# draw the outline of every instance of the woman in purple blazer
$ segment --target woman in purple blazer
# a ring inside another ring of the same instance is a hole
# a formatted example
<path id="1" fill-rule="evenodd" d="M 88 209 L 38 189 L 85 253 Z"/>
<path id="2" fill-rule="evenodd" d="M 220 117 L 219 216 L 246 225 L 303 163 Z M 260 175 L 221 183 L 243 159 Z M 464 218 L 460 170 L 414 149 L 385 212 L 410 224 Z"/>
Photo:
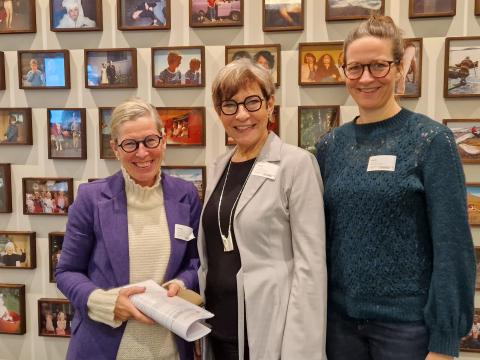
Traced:
<path id="1" fill-rule="evenodd" d="M 72 335 L 66 359 L 130 359 L 140 357 L 144 359 L 193 359 L 193 346 L 179 338 L 144 315 L 130 301 L 128 296 L 146 291 L 142 286 L 128 286 L 150 278 L 166 287 L 170 296 L 176 295 L 181 288 L 198 289 L 197 271 L 199 264 L 196 241 L 201 206 L 197 192 L 193 184 L 161 173 L 160 169 L 166 146 L 166 139 L 163 135 L 163 125 L 155 108 L 141 99 L 135 98 L 126 101 L 116 107 L 112 114 L 111 137 L 110 144 L 121 164 L 121 171 L 105 179 L 80 185 L 76 200 L 70 208 L 61 257 L 56 273 L 58 287 L 72 303 L 76 311 L 71 327 Z"/>

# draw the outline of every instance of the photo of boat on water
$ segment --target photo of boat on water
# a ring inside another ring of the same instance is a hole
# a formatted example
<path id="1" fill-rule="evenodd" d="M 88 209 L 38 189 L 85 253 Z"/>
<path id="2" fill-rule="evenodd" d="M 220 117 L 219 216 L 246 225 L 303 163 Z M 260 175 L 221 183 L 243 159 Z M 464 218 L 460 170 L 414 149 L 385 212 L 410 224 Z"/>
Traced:
<path id="1" fill-rule="evenodd" d="M 445 72 L 447 84 L 446 82 L 445 97 L 451 97 L 474 96 L 480 96 L 480 70 L 479 66 L 480 54 L 480 36 L 474 39 L 468 40 L 456 40 L 452 43 L 447 39 L 446 45 L 448 60 L 448 67 Z"/>
<path id="2" fill-rule="evenodd" d="M 463 163 L 480 163 L 480 119 L 446 119 L 442 121 L 453 133 L 459 154 Z"/>

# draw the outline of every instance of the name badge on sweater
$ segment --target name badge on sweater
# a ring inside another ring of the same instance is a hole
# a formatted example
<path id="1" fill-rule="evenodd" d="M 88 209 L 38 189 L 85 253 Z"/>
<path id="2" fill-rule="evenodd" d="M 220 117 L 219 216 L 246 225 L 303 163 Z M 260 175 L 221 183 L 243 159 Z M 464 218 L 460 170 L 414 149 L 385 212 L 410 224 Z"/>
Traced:
<path id="1" fill-rule="evenodd" d="M 396 156 L 392 155 L 379 155 L 377 156 L 371 156 L 368 163 L 367 172 L 374 171 L 395 171 L 396 160 Z"/>
<path id="2" fill-rule="evenodd" d="M 267 178 L 271 180 L 275 180 L 276 174 L 278 170 L 279 166 L 275 164 L 269 162 L 265 162 L 261 161 L 263 162 L 258 162 L 256 163 L 254 168 L 252 171 L 252 175 L 257 176 L 259 176 Z"/>
<path id="3" fill-rule="evenodd" d="M 183 240 L 185 241 L 189 241 L 195 238 L 192 228 L 188 226 L 179 224 L 175 224 L 175 233 L 174 237 L 177 239 Z"/>

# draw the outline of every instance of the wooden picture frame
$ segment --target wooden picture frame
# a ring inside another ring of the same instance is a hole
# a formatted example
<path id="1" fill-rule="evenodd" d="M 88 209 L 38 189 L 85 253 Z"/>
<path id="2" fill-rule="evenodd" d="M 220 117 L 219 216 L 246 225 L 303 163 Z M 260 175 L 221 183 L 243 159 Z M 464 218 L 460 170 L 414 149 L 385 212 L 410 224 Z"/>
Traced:
<path id="1" fill-rule="evenodd" d="M 86 159 L 87 155 L 86 108 L 47 108 L 47 127 L 48 159 L 68 159 L 72 160 L 79 159 Z"/>
<path id="2" fill-rule="evenodd" d="M 325 106 L 298 106 L 298 146 L 316 155 L 316 150 L 315 146 L 322 137 L 332 129 L 339 126 L 340 122 L 340 105 L 327 105 Z"/>
<path id="3" fill-rule="evenodd" d="M 462 163 L 467 164 L 480 164 L 480 118 L 475 119 L 443 119 L 443 124 L 450 128 L 455 138 L 456 144 Z"/>
<path id="4" fill-rule="evenodd" d="M 0 269 L 32 269 L 36 268 L 36 232 L 6 231 L 0 231 Z"/>
<path id="5" fill-rule="evenodd" d="M 102 0 L 89 0 L 79 3 L 71 2 L 64 6 L 64 0 L 49 0 L 50 20 L 50 30 L 55 32 L 103 31 Z"/>
<path id="6" fill-rule="evenodd" d="M 4 52 L 2 51 L 0 51 L 0 90 L 4 90 L 6 89 L 5 68 Z"/>
<path id="7" fill-rule="evenodd" d="M 208 0 L 189 0 L 189 24 L 191 28 L 212 27 L 236 27 L 244 25 L 244 0 L 219 1 L 213 11 L 208 5 Z"/>
<path id="8" fill-rule="evenodd" d="M 27 51 L 18 51 L 18 77 L 20 89 L 70 89 L 70 67 L 69 50 L 29 50 Z"/>
<path id="9" fill-rule="evenodd" d="M 11 178 L 11 165 L 4 163 L 0 165 L 0 213 L 12 213 L 12 190 L 11 183 L 12 185 Z"/>
<path id="10" fill-rule="evenodd" d="M 385 0 L 376 0 L 372 6 L 372 1 L 367 0 L 363 0 L 363 3 L 357 2 L 357 5 L 345 5 L 349 3 L 342 0 L 325 0 L 325 20 L 328 21 L 360 20 L 363 20 L 368 18 L 372 12 L 375 12 L 384 15 L 385 13 Z"/>
<path id="11" fill-rule="evenodd" d="M 205 196 L 206 184 L 206 166 L 162 166 L 162 172 L 163 172 L 173 177 L 177 177 L 182 179 L 193 183 L 197 190 L 199 195 L 200 200 L 203 201 Z"/>
<path id="12" fill-rule="evenodd" d="M 409 19 L 416 18 L 443 17 L 452 17 L 456 15 L 456 0 L 437 0 L 434 2 L 430 1 L 426 3 L 425 0 L 409 0 Z"/>
<path id="13" fill-rule="evenodd" d="M 32 112 L 31 108 L 0 108 L 0 146 L 19 145 L 33 145 L 32 136 Z"/>
<path id="14" fill-rule="evenodd" d="M 318 42 L 314 43 L 299 43 L 298 71 L 298 82 L 299 86 L 338 85 L 345 85 L 345 76 L 342 67 L 344 59 L 343 50 L 343 42 Z"/>
<path id="15" fill-rule="evenodd" d="M 99 137 L 100 159 L 117 159 L 114 152 L 110 145 L 111 133 L 111 117 L 114 107 L 99 107 Z"/>
<path id="16" fill-rule="evenodd" d="M 0 34 L 36 33 L 36 17 L 35 0 L 25 0 L 19 1 L 12 2 L 12 11 L 11 22 L 8 26 L 6 19 L 0 23 Z M 5 15 L 7 15 L 6 10 L 5 11 Z"/>
<path id="17" fill-rule="evenodd" d="M 140 3 L 135 0 L 117 0 L 117 28 L 122 31 L 139 30 L 169 30 L 171 27 L 171 0 L 153 0 Z M 146 7 L 145 3 L 152 6 Z"/>
<path id="18" fill-rule="evenodd" d="M 247 58 L 261 65 L 271 73 L 275 86 L 280 86 L 281 72 L 281 44 L 262 44 L 260 45 L 239 45 L 231 46 L 229 45 L 225 46 L 225 64 L 227 64 L 234 60 L 241 58 Z"/>
<path id="19" fill-rule="evenodd" d="M 56 283 L 55 274 L 56 267 L 60 259 L 64 238 L 65 232 L 52 232 L 48 234 L 49 261 L 49 283 Z"/>
<path id="20" fill-rule="evenodd" d="M 129 88 L 138 88 L 137 73 L 137 50 L 134 48 L 121 48 L 117 49 L 84 49 L 85 78 L 85 87 L 94 89 Z"/>
<path id="21" fill-rule="evenodd" d="M 404 98 L 418 98 L 421 96 L 422 64 L 423 42 L 423 38 L 405 38 L 404 43 L 403 70 L 402 77 L 396 82 L 395 95 Z"/>
<path id="22" fill-rule="evenodd" d="M 480 0 L 475 0 L 475 7 L 474 11 L 476 16 L 480 16 Z"/>
<path id="23" fill-rule="evenodd" d="M 75 309 L 67 299 L 47 298 L 40 298 L 38 301 L 38 336 L 59 337 L 67 338 L 71 337 L 71 323 L 74 316 Z"/>
<path id="24" fill-rule="evenodd" d="M 264 32 L 277 31 L 300 31 L 304 29 L 304 18 L 305 0 L 286 0 L 281 4 L 274 3 L 270 0 L 262 0 L 263 5 L 262 8 L 262 26 Z"/>
<path id="25" fill-rule="evenodd" d="M 480 225 L 480 182 L 466 182 L 467 198 L 467 203 L 468 221 L 470 225 L 475 227 Z"/>
<path id="26" fill-rule="evenodd" d="M 152 79 L 152 87 L 157 88 L 177 88 L 200 87 L 205 87 L 205 50 L 204 46 L 181 46 L 179 47 L 156 47 L 151 49 Z"/>
<path id="27" fill-rule="evenodd" d="M 474 249 L 475 253 L 476 265 L 476 280 L 475 289 L 476 291 L 480 291 L 480 246 L 475 246 Z M 479 343 L 479 351 L 480 349 L 480 341 Z"/>
<path id="28" fill-rule="evenodd" d="M 73 202 L 73 178 L 32 178 L 22 178 L 23 210 L 23 215 L 42 215 L 63 216 L 67 216 L 69 207 Z"/>
<path id="29" fill-rule="evenodd" d="M 480 71 L 479 64 L 480 36 L 470 36 L 468 37 L 447 37 L 445 41 L 444 84 L 444 97 L 449 98 L 474 97 L 480 97 Z"/>
<path id="30" fill-rule="evenodd" d="M 2 317 L 0 317 L 0 334 L 21 335 L 26 334 L 26 317 L 25 294 L 25 284 L 14 284 L 0 283 L 0 307 L 3 311 Z"/>
<path id="31" fill-rule="evenodd" d="M 205 136 L 206 132 L 205 127 L 206 118 L 205 113 L 205 107 L 156 107 L 157 110 L 164 124 L 165 135 L 167 138 L 167 146 L 205 146 Z"/>
<path id="32" fill-rule="evenodd" d="M 272 115 L 272 117 L 267 126 L 269 131 L 275 132 L 274 133 L 278 136 L 280 136 L 280 126 L 281 128 L 280 119 L 280 106 L 278 105 L 274 105 L 274 109 Z M 231 137 L 225 132 L 225 145 L 228 146 L 235 146 L 236 144 L 235 140 Z"/>
<path id="33" fill-rule="evenodd" d="M 465 352 L 471 352 L 480 353 L 480 341 L 479 337 L 480 331 L 480 308 L 475 308 L 474 311 L 473 322 L 472 327 L 469 333 L 465 337 L 461 338 L 460 345 L 460 351 Z"/>

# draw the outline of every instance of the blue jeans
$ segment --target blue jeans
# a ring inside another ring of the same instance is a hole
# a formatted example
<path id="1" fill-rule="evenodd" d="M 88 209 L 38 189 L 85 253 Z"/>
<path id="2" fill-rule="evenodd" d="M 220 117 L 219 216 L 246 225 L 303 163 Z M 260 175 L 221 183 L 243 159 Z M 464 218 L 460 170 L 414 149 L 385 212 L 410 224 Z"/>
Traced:
<path id="1" fill-rule="evenodd" d="M 423 321 L 411 322 L 389 322 L 370 320 L 363 320 L 351 318 L 329 309 L 328 314 L 326 348 L 327 358 L 331 360 L 425 360 L 428 353 L 428 348 L 429 336 L 428 331 Z"/>

